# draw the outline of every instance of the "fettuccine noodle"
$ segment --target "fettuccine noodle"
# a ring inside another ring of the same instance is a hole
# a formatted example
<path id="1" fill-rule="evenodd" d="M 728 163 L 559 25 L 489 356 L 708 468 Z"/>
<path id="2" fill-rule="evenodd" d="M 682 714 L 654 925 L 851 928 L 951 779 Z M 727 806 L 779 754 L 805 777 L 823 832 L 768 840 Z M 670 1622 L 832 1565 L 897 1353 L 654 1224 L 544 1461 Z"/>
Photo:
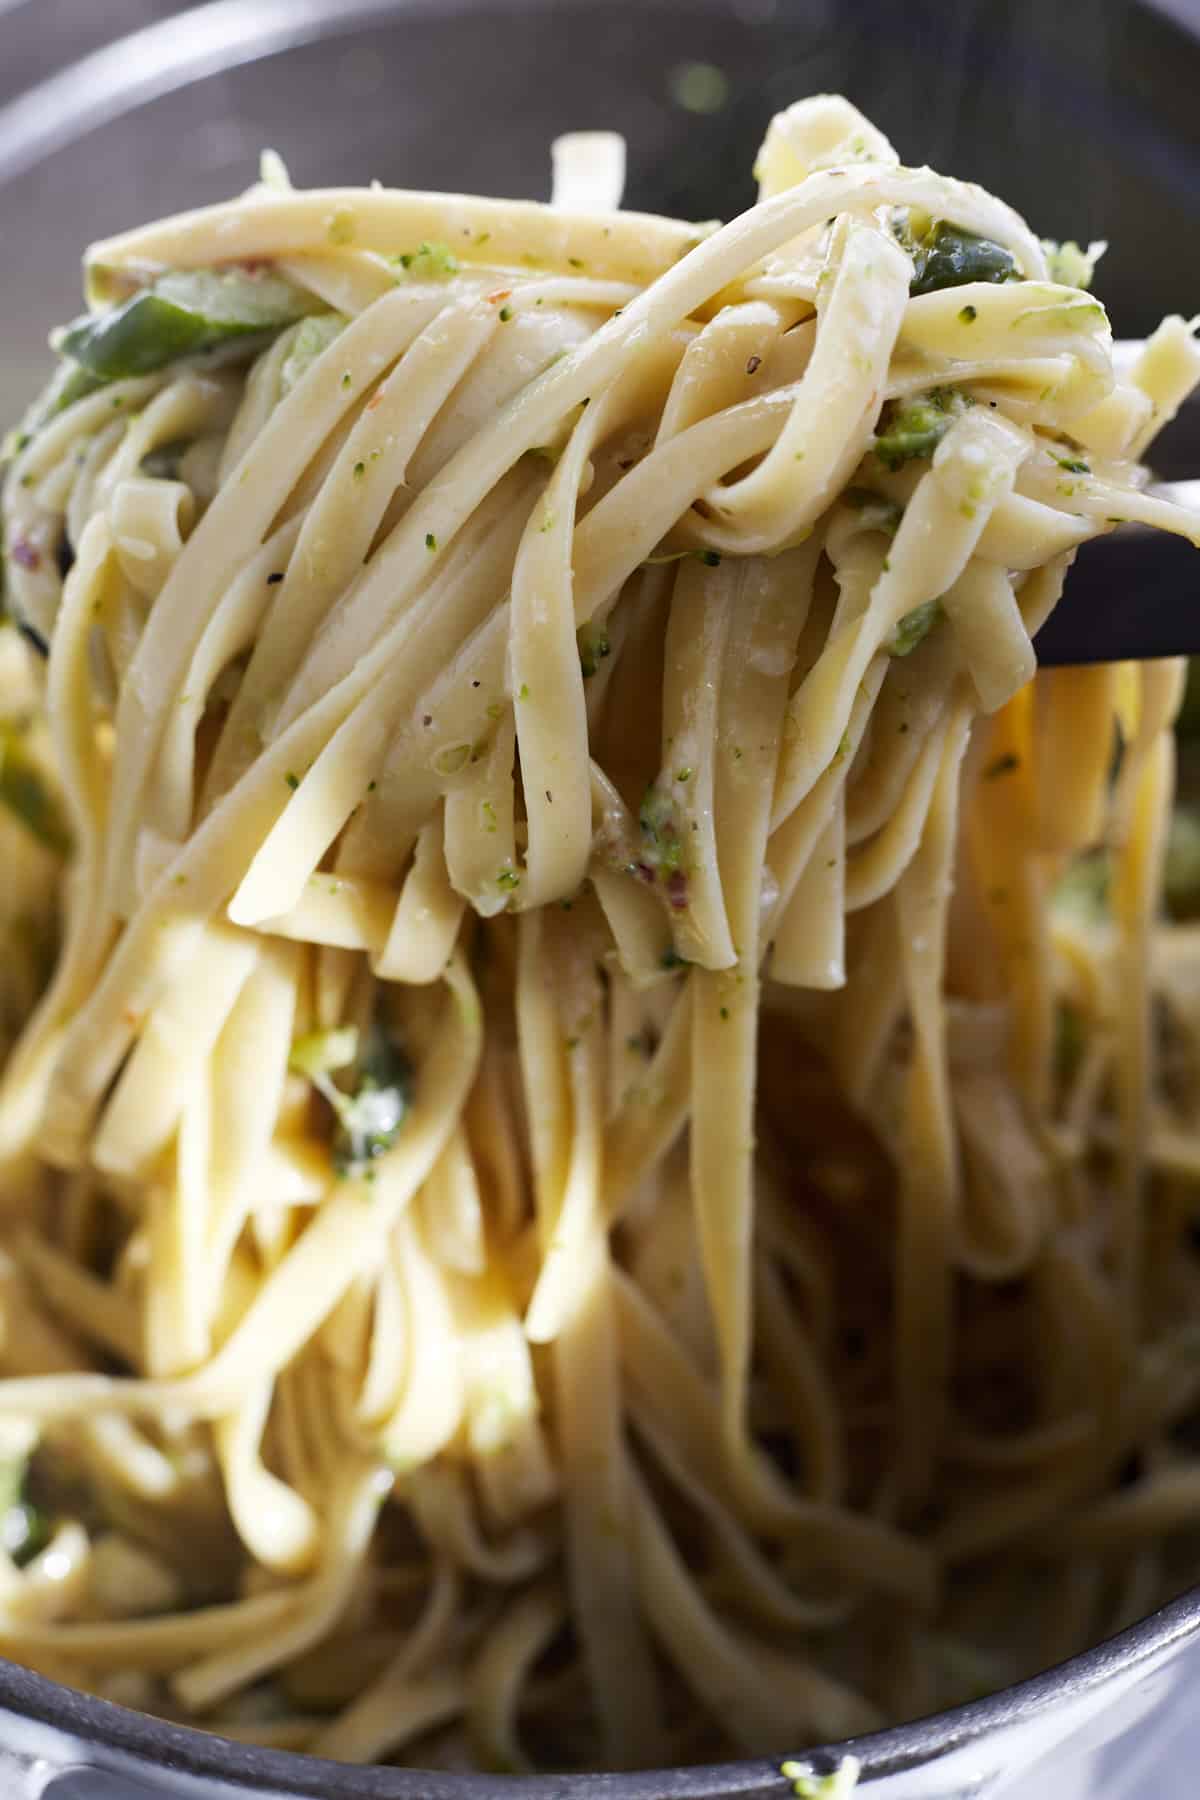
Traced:
<path id="1" fill-rule="evenodd" d="M 724 226 L 621 213 L 623 146 L 604 133 L 561 140 L 549 206 L 382 190 L 292 191 L 276 157 L 244 197 L 96 244 L 87 256 L 90 314 L 60 336 L 61 375 L 12 443 L 2 501 L 10 627 L 0 637 L 2 921 L 0 1136 L 0 1651 L 57 1678 L 213 1731 L 342 1758 L 505 1768 L 645 1766 L 836 1740 L 1006 1682 L 1090 1642 L 1185 1583 L 1197 1535 L 1200 938 L 1159 918 L 1181 665 L 1037 672 L 1032 643 L 1081 543 L 1129 520 L 1200 539 L 1200 519 L 1152 493 L 1139 457 L 1200 375 L 1192 326 L 1169 318 L 1120 380 L 1086 256 L 1043 245 L 1001 200 L 899 158 L 848 102 L 818 96 L 773 120 L 757 168 L 759 203 Z M 1090 911 L 1068 903 L 1081 867 L 1108 884 Z"/>

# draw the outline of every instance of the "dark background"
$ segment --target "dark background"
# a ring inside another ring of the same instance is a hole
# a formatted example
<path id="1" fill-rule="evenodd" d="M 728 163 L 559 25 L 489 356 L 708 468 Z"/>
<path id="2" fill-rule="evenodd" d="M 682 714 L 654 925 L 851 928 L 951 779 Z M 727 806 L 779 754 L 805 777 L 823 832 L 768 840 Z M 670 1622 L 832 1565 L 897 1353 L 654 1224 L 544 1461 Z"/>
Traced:
<path id="1" fill-rule="evenodd" d="M 542 197 L 548 192 L 548 139 L 568 127 L 615 126 L 629 139 L 629 205 L 726 218 L 752 198 L 752 157 L 771 113 L 807 91 L 843 90 L 888 132 L 904 159 L 982 181 L 1016 205 L 1044 235 L 1111 240 L 1097 283 L 1120 335 L 1142 335 L 1166 310 L 1200 311 L 1200 36 L 1200 0 L 1168 0 L 1177 18 L 1129 0 L 602 0 L 401 0 L 386 20 L 349 0 L 227 0 L 190 14 L 164 0 L 0 0 L 0 411 L 10 413 L 41 377 L 46 329 L 78 308 L 78 254 L 88 240 L 153 216 L 234 193 L 253 179 L 261 145 L 279 148 L 300 185 L 370 180 Z M 725 103 L 703 116 L 678 102 L 678 70 L 687 63 L 713 64 L 725 77 Z"/>

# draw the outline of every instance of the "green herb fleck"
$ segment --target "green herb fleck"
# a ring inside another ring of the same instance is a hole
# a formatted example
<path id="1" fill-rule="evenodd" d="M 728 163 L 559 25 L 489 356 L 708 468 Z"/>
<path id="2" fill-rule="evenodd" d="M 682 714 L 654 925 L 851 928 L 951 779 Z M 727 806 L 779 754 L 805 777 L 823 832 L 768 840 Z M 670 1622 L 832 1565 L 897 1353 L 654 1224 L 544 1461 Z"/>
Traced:
<path id="1" fill-rule="evenodd" d="M 835 1771 L 824 1775 L 818 1775 L 800 1761 L 788 1760 L 781 1763 L 780 1772 L 784 1779 L 791 1783 L 795 1800 L 849 1800 L 857 1785 L 861 1764 L 855 1756 L 845 1756 Z"/>
<path id="2" fill-rule="evenodd" d="M 395 260 L 406 273 L 417 279 L 447 279 L 458 271 L 459 265 L 457 258 L 446 244 L 438 241 L 423 241 L 415 251 L 401 253 Z"/>
<path id="3" fill-rule="evenodd" d="M 378 1018 L 371 1026 L 360 1056 L 357 1032 L 352 1029 L 313 1034 L 294 1043 L 289 1065 L 306 1076 L 334 1110 L 336 1122 L 331 1151 L 335 1171 L 342 1176 L 371 1179 L 371 1164 L 393 1146 L 411 1106 L 413 1072 L 407 1057 Z M 333 1070 L 355 1066 L 352 1084 L 347 1088 L 338 1087 L 331 1078 Z"/>
<path id="4" fill-rule="evenodd" d="M 676 803 L 669 788 L 655 781 L 646 789 L 639 811 L 641 842 L 632 870 L 643 880 L 662 885 L 672 909 L 681 910 L 687 906 L 688 882 L 685 864 L 685 843 Z"/>
<path id="5" fill-rule="evenodd" d="M 887 402 L 881 415 L 879 429 L 873 444 L 875 454 L 888 470 L 895 471 L 914 458 L 930 456 L 954 421 L 970 403 L 969 398 L 954 388 L 943 387 L 930 390 L 926 395 L 903 401 L 899 400 Z"/>
<path id="6" fill-rule="evenodd" d="M 294 772 L 288 771 L 284 777 L 286 785 L 293 791 L 297 790 L 300 784 L 298 776 Z"/>
<path id="7" fill-rule="evenodd" d="M 499 310 L 498 317 L 501 322 L 510 322 L 513 316 L 513 309 L 510 305 L 504 304 Z"/>
<path id="8" fill-rule="evenodd" d="M 0 1544 L 19 1568 L 24 1568 L 48 1545 L 51 1535 L 51 1518 L 30 1494 L 37 1480 L 31 1481 L 31 1464 L 29 1455 L 15 1455 L 0 1464 Z"/>
<path id="9" fill-rule="evenodd" d="M 507 891 L 514 891 L 520 886 L 520 875 L 509 865 L 507 865 L 498 872 L 496 879 L 496 885 L 501 889 Z"/>
<path id="10" fill-rule="evenodd" d="M 940 599 L 933 599 L 912 609 L 901 617 L 887 646 L 889 653 L 897 658 L 907 656 L 917 647 L 945 615 Z"/>
<path id="11" fill-rule="evenodd" d="M 998 756 L 983 769 L 983 779 L 991 781 L 1002 777 L 1018 769 L 1020 765 L 1020 757 L 1014 753 L 1008 752 Z"/>
<path id="12" fill-rule="evenodd" d="M 588 622 L 576 632 L 582 673 L 584 680 L 594 676 L 601 662 L 611 654 L 611 644 L 605 626 Z"/>
<path id="13" fill-rule="evenodd" d="M 940 219 L 918 237 L 912 237 L 908 221 L 896 232 L 914 262 L 909 293 L 916 296 L 972 282 L 1003 283 L 1021 278 L 1013 255 L 1000 244 Z"/>
<path id="14" fill-rule="evenodd" d="M 428 551 L 435 552 L 438 548 L 438 542 L 436 536 L 431 532 L 427 532 L 425 536 L 425 546 Z"/>
<path id="15" fill-rule="evenodd" d="M 960 309 L 957 316 L 960 323 L 964 325 L 968 325 L 976 320 L 978 316 L 977 308 L 972 304 L 967 304 Z"/>

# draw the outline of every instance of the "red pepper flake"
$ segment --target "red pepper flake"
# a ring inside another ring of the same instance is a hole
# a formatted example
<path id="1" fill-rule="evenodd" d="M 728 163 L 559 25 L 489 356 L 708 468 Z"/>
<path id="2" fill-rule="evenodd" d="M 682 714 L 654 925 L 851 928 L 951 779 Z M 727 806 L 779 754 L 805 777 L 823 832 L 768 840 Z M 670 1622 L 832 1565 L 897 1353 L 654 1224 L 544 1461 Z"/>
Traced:
<path id="1" fill-rule="evenodd" d="M 495 291 L 485 297 L 487 302 L 493 304 L 497 304 L 511 297 L 512 289 L 505 289 Z"/>
<path id="2" fill-rule="evenodd" d="M 28 571 L 36 571 L 41 565 L 41 552 L 23 535 L 18 535 L 12 541 L 9 548 L 9 554 L 14 563 Z"/>
<path id="3" fill-rule="evenodd" d="M 364 409 L 366 411 L 374 410 L 382 403 L 384 396 L 383 388 L 379 388 L 367 403 Z"/>

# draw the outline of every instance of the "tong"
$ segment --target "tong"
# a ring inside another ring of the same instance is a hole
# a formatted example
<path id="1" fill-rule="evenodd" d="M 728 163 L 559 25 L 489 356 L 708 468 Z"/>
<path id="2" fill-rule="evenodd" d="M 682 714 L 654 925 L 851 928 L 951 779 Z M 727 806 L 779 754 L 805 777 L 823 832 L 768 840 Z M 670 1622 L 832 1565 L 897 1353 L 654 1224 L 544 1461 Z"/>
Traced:
<path id="1" fill-rule="evenodd" d="M 1061 599 L 1033 641 L 1040 666 L 1055 666 L 1200 654 L 1200 565 L 1195 547 L 1184 538 L 1129 523 L 1082 545 L 1067 578 Z M 1200 510 L 1200 479 L 1155 483 L 1151 491 L 1182 506 Z M 1133 362 L 1143 345 L 1121 342 L 1115 346 L 1117 367 Z M 1184 403 L 1190 413 L 1197 409 L 1196 401 Z"/>

